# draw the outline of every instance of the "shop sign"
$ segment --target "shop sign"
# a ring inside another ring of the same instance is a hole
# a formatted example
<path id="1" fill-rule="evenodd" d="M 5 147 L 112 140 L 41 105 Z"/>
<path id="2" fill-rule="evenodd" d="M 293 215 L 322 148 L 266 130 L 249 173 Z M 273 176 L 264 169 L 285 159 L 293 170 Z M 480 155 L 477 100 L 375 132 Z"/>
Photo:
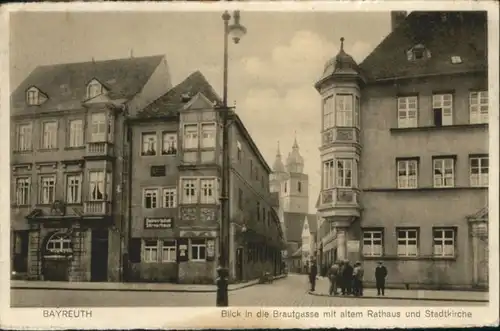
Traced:
<path id="1" fill-rule="evenodd" d="M 347 251 L 353 253 L 358 253 L 359 251 L 360 241 L 358 240 L 351 240 L 347 241 Z"/>
<path id="2" fill-rule="evenodd" d="M 213 261 L 215 256 L 215 240 L 211 239 L 210 239 L 206 241 L 207 257 L 208 262 L 209 261 Z"/>
<path id="3" fill-rule="evenodd" d="M 185 239 L 179 239 L 177 243 L 178 243 L 178 261 L 180 262 L 187 261 L 188 259 L 188 241 Z"/>
<path id="4" fill-rule="evenodd" d="M 144 221 L 144 228 L 147 229 L 171 229 L 173 226 L 173 219 L 171 218 L 154 218 L 146 217 Z"/>

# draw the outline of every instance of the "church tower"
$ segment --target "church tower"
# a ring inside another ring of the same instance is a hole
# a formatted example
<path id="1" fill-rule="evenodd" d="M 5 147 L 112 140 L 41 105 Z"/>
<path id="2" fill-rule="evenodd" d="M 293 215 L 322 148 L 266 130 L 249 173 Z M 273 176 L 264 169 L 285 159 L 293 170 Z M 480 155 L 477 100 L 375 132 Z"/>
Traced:
<path id="1" fill-rule="evenodd" d="M 286 165 L 286 170 L 288 174 L 288 178 L 284 184 L 283 193 L 284 212 L 301 213 L 307 214 L 309 205 L 309 196 L 308 188 L 309 184 L 308 179 L 308 175 L 304 174 L 304 160 L 299 151 L 299 146 L 295 137 L 292 149 L 287 158 Z"/>

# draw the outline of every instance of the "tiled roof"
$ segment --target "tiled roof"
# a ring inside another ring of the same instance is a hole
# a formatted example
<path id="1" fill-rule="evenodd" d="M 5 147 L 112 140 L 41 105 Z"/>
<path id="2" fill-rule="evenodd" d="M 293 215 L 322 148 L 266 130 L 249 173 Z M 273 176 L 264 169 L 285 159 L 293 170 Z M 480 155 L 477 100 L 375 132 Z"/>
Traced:
<path id="1" fill-rule="evenodd" d="M 306 215 L 308 220 L 309 226 L 314 233 L 316 232 L 317 224 L 316 215 L 312 214 L 296 213 L 284 212 L 284 220 L 286 232 L 286 237 L 288 242 L 297 242 L 301 243 L 302 239 L 302 231 Z"/>
<path id="2" fill-rule="evenodd" d="M 360 65 L 361 70 L 368 81 L 430 75 L 460 73 L 487 70 L 487 29 L 486 12 L 462 11 L 464 12 L 411 12 L 407 18 L 376 47 Z M 406 51 L 418 44 L 422 44 L 432 54 L 429 59 L 413 61 L 408 61 Z M 461 56 L 462 64 L 454 64 L 450 61 L 452 56 Z"/>
<path id="3" fill-rule="evenodd" d="M 220 98 L 200 71 L 196 71 L 189 76 L 182 82 L 171 89 L 165 94 L 147 106 L 142 111 L 138 111 L 137 118 L 151 118 L 176 114 L 185 104 L 182 100 L 183 94 L 188 94 L 192 97 L 199 93 L 203 94 L 207 98 L 212 102 L 221 102 Z"/>
<path id="4" fill-rule="evenodd" d="M 108 97 L 112 99 L 118 99 L 122 98 L 129 99 L 139 92 L 161 62 L 166 60 L 163 55 L 110 60 L 38 66 L 16 89 L 12 94 L 12 109 L 36 108 L 42 110 L 69 109 L 80 106 L 86 98 L 86 88 L 88 83 L 95 78 L 109 91 Z M 37 88 L 48 97 L 48 100 L 39 106 L 27 106 L 26 101 L 25 91 L 32 86 Z"/>

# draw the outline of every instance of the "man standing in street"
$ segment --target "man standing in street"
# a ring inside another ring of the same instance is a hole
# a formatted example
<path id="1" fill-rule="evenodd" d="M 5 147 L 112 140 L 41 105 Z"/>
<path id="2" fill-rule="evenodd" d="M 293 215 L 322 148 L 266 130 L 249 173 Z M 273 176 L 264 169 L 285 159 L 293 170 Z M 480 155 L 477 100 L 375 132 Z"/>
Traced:
<path id="1" fill-rule="evenodd" d="M 378 265 L 375 270 L 375 275 L 377 291 L 377 295 L 380 296 L 380 295 L 384 296 L 385 294 L 385 282 L 387 275 L 387 271 L 386 267 L 381 263 L 383 262 L 378 262 Z"/>
<path id="2" fill-rule="evenodd" d="M 329 295 L 337 295 L 337 289 L 339 276 L 339 263 L 335 262 L 328 271 L 327 275 L 329 279 L 330 282 Z"/>
<path id="3" fill-rule="evenodd" d="M 344 295 L 348 295 L 352 294 L 353 272 L 353 268 L 348 260 L 347 260 L 345 261 L 344 262 L 344 267 L 342 277 L 343 278 L 342 283 L 342 294 Z"/>
<path id="4" fill-rule="evenodd" d="M 315 290 L 316 281 L 317 273 L 317 265 L 315 260 L 312 260 L 309 269 L 309 279 L 311 287 L 311 292 L 314 292 Z"/>

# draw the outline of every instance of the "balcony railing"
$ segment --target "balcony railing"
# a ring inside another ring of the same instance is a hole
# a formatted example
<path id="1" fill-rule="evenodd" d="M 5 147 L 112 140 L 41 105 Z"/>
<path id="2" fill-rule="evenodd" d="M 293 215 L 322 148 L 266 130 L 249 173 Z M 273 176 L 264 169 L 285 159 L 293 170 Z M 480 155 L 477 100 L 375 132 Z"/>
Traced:
<path id="1" fill-rule="evenodd" d="M 106 215 L 110 214 L 110 202 L 108 201 L 89 201 L 84 203 L 84 214 L 87 215 Z"/>
<path id="2" fill-rule="evenodd" d="M 337 206 L 347 206 L 351 205 L 356 206 L 358 205 L 358 190 L 351 188 L 334 188 L 330 189 L 322 190 L 321 192 L 320 209 L 322 205 L 324 207 L 331 208 Z"/>
<path id="3" fill-rule="evenodd" d="M 354 127 L 335 127 L 327 130 L 322 133 L 322 144 L 323 146 L 338 142 L 343 143 L 359 143 L 359 129 Z"/>
<path id="4" fill-rule="evenodd" d="M 107 156 L 107 155 L 111 156 L 113 151 L 112 146 L 110 143 L 106 142 L 89 142 L 87 143 L 86 152 L 87 156 Z"/>

